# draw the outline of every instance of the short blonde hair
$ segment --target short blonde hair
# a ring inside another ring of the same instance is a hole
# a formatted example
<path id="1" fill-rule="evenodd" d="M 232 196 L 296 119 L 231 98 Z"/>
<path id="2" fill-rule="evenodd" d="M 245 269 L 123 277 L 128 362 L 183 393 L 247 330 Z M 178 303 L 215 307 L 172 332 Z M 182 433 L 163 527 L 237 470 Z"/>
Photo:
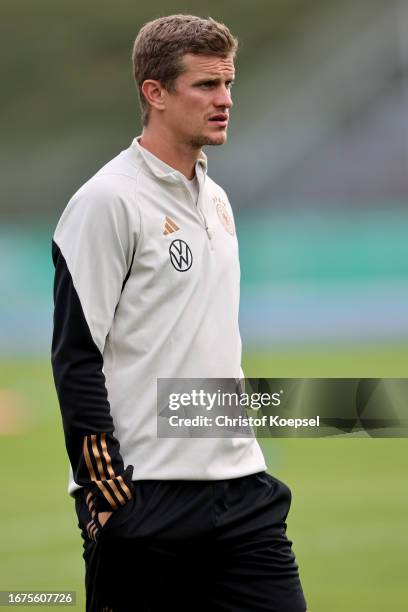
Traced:
<path id="1" fill-rule="evenodd" d="M 141 109 L 143 126 L 147 124 L 150 108 L 141 90 L 143 83 L 146 79 L 158 80 L 170 92 L 173 88 L 177 78 L 183 71 L 182 56 L 188 53 L 199 55 L 210 55 L 220 57 L 235 56 L 238 46 L 238 41 L 231 33 L 227 26 L 210 18 L 202 18 L 190 15 L 179 14 L 159 18 L 145 24 L 139 32 L 134 43 L 132 56 L 134 77 L 137 85 Z"/>

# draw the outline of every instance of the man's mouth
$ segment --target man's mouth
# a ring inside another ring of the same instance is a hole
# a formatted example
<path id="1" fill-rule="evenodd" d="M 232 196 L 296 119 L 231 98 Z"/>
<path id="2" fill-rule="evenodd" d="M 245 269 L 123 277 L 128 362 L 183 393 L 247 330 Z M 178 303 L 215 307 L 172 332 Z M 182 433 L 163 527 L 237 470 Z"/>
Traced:
<path id="1" fill-rule="evenodd" d="M 228 114 L 226 113 L 219 113 L 212 115 L 209 119 L 209 121 L 214 124 L 220 126 L 227 126 L 228 122 Z"/>

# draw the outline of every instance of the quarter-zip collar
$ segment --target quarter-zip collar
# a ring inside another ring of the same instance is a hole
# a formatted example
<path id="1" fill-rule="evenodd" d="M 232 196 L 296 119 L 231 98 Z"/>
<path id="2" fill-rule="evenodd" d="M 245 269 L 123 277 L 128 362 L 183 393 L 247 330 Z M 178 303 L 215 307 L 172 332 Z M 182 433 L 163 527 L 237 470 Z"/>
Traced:
<path id="1" fill-rule="evenodd" d="M 153 175 L 158 178 L 170 182 L 178 182 L 183 180 L 187 180 L 182 173 L 167 164 L 159 158 L 143 147 L 139 143 L 141 136 L 137 136 L 132 142 L 128 150 L 127 151 L 132 161 L 138 164 L 142 161 L 144 165 L 149 171 Z M 207 156 L 201 151 L 196 163 L 195 169 L 197 177 L 204 175 L 205 176 L 207 172 Z"/>

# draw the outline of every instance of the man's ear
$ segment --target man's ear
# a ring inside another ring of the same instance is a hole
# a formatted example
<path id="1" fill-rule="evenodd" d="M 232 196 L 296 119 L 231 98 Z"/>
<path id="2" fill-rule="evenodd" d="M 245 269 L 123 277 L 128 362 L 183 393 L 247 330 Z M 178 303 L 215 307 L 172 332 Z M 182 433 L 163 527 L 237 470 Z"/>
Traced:
<path id="1" fill-rule="evenodd" d="M 141 89 L 144 96 L 149 105 L 156 109 L 160 111 L 164 110 L 165 106 L 165 89 L 160 82 L 160 81 L 148 79 L 143 82 Z"/>

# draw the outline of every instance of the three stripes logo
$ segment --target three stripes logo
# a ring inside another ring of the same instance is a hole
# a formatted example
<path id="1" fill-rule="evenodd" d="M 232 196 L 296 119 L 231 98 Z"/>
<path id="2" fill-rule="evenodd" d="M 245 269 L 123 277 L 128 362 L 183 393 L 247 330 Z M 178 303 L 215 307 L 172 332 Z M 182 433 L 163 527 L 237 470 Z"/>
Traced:
<path id="1" fill-rule="evenodd" d="M 193 261 L 193 257 L 191 251 L 189 247 L 185 241 L 178 239 L 180 240 L 173 240 L 169 248 L 170 260 L 173 266 L 176 270 L 180 272 L 184 272 L 190 269 L 192 265 Z"/>
<path id="2" fill-rule="evenodd" d="M 166 235 L 170 234 L 180 229 L 177 225 L 173 220 L 166 216 L 165 218 L 165 222 L 163 234 Z"/>
<path id="3" fill-rule="evenodd" d="M 90 514 L 92 518 L 87 524 L 86 527 L 87 533 L 89 538 L 95 541 L 99 535 L 99 531 L 97 526 L 95 522 L 97 513 L 95 508 L 93 499 L 94 497 L 90 491 L 86 497 L 86 503 Z"/>
<path id="4" fill-rule="evenodd" d="M 132 493 L 121 475 L 117 476 L 113 470 L 111 458 L 107 446 L 106 433 L 85 436 L 83 440 L 83 453 L 91 481 L 95 483 L 108 502 L 112 510 L 124 505 L 132 498 Z"/>

